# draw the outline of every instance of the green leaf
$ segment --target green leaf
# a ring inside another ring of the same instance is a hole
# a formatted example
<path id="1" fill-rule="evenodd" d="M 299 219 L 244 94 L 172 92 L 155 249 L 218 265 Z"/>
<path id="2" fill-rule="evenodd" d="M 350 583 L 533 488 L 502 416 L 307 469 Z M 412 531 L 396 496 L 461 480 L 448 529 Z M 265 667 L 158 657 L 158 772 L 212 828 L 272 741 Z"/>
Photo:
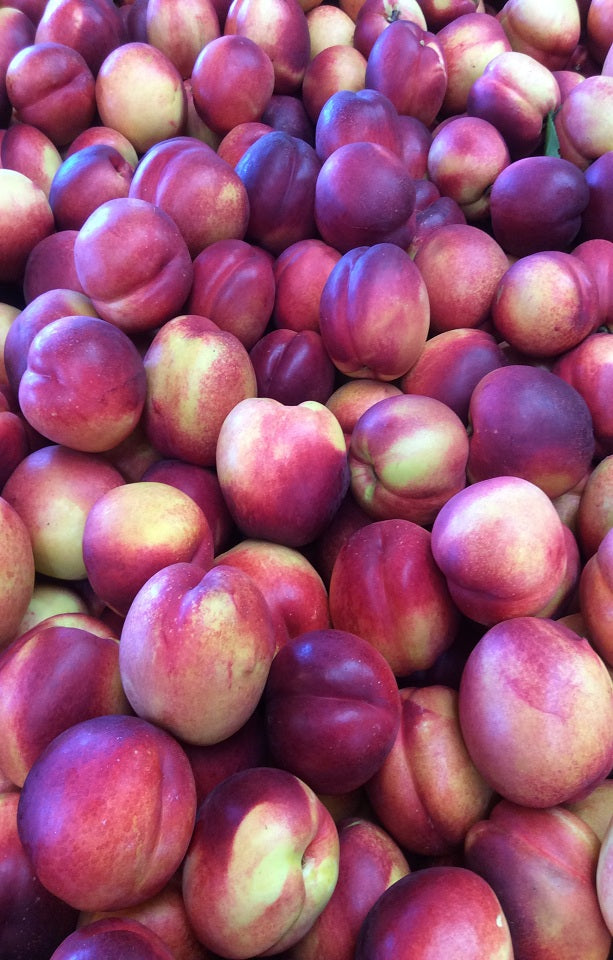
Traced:
<path id="1" fill-rule="evenodd" d="M 560 157 L 560 150 L 559 141 L 555 124 L 555 117 L 557 110 L 552 110 L 547 114 L 545 124 L 545 132 L 544 155 L 552 157 Z"/>

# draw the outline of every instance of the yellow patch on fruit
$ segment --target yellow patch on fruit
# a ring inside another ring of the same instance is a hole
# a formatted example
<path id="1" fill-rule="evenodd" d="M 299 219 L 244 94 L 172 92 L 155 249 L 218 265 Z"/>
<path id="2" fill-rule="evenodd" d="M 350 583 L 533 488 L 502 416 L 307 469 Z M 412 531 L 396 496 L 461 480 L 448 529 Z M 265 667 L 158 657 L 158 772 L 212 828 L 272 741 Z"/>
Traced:
<path id="1" fill-rule="evenodd" d="M 248 927 L 254 925 L 263 914 L 267 912 L 267 926 L 270 932 L 269 942 L 276 942 L 293 923 L 301 911 L 305 896 L 304 884 L 301 865 L 302 851 L 296 848 L 296 838 L 289 833 L 276 805 L 263 802 L 256 806 L 246 815 L 236 831 L 233 847 L 233 854 L 228 866 L 228 884 L 235 892 L 235 902 L 240 905 L 240 913 L 234 913 L 232 919 L 234 927 Z"/>

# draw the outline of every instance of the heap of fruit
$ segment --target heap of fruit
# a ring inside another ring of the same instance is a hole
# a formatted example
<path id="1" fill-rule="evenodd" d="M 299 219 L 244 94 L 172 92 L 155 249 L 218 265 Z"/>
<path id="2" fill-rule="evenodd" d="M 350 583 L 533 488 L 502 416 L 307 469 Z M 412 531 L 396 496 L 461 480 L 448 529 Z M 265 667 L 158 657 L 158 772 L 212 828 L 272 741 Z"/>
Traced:
<path id="1" fill-rule="evenodd" d="M 4 960 L 240 960 L 608 960 L 613 929 L 613 336 L 613 0 L 15 0 L 0 4 L 0 956 Z"/>

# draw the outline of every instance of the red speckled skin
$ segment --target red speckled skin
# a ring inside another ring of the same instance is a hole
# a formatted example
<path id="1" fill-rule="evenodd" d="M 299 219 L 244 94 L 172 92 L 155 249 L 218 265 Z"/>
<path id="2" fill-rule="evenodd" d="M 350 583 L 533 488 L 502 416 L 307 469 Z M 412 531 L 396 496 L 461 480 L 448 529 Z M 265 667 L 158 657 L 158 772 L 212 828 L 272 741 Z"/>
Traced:
<path id="1" fill-rule="evenodd" d="M 3 772 L 21 788 L 30 769 L 42 751 L 53 738 L 73 724 L 94 716 L 132 712 L 122 687 L 119 671 L 119 647 L 117 641 L 77 628 L 42 625 L 17 639 L 4 651 L 0 659 L 0 720 L 4 732 L 0 748 L 0 762 Z"/>
<path id="2" fill-rule="evenodd" d="M 132 334 L 152 330 L 179 313 L 191 288 L 193 277 L 192 261 L 185 240 L 171 216 L 154 204 L 136 197 L 129 196 L 109 200 L 95 210 L 79 230 L 74 249 L 75 266 L 80 283 L 100 316 Z"/>
<path id="3" fill-rule="evenodd" d="M 613 607 L 613 535 L 609 529 L 604 535 L 596 551 L 586 562 L 581 572 L 579 583 L 579 601 L 590 643 L 609 666 L 613 668 L 613 631 L 611 627 Z"/>
<path id="4" fill-rule="evenodd" d="M 480 327 L 489 320 L 491 307 L 500 281 L 509 267 L 508 258 L 498 243 L 483 230 L 471 224 L 448 223 L 424 236 L 416 251 L 414 261 L 425 281 L 430 302 L 431 328 L 435 333 L 458 328 L 464 330 Z M 448 375 L 454 374 L 452 364 Z"/>
<path id="5" fill-rule="evenodd" d="M 175 458 L 195 465 L 212 467 L 215 463 L 217 441 L 222 423 L 237 403 L 256 394 L 257 386 L 255 372 L 247 351 L 239 339 L 232 333 L 222 330 L 208 317 L 195 314 L 184 314 L 171 319 L 158 330 L 145 354 L 144 361 L 148 386 L 143 419 L 148 440 L 164 457 Z"/>
<path id="6" fill-rule="evenodd" d="M 464 328 L 444 331 L 430 338 L 417 361 L 401 381 L 403 392 L 432 396 L 447 404 L 466 425 L 468 421 L 468 412 L 471 395 L 479 380 L 492 370 L 505 365 L 506 361 L 500 346 L 493 335 L 481 329 L 469 329 Z"/>
<path id="7" fill-rule="evenodd" d="M 604 400 L 610 390 L 613 349 L 608 333 L 595 332 L 584 339 L 581 343 L 558 358 L 552 368 L 552 372 L 559 376 L 576 389 L 583 397 L 590 411 L 596 440 L 596 453 L 599 458 L 613 453 L 613 419 L 610 405 Z"/>
<path id="8" fill-rule="evenodd" d="M 169 215 L 177 226 L 186 243 L 192 260 L 210 244 L 225 239 L 243 239 L 249 218 L 249 204 L 245 188 L 234 169 L 207 144 L 193 137 L 182 136 L 158 142 L 147 151 L 130 186 L 130 197 L 148 200 Z"/>
<path id="9" fill-rule="evenodd" d="M 392 381 L 404 375 L 418 358 L 424 347 L 429 329 L 430 311 L 426 285 L 418 269 L 406 252 L 394 244 L 385 241 L 371 246 L 358 246 L 346 253 L 333 268 L 322 291 L 320 306 L 320 330 L 326 347 L 335 365 L 348 376 Z M 385 149 L 374 144 L 349 144 L 336 150 L 329 161 L 333 161 L 341 151 L 364 147 L 380 150 Z M 399 159 L 388 152 L 395 162 Z"/>
<path id="10" fill-rule="evenodd" d="M 196 809 L 194 777 L 184 751 L 169 734 L 138 717 L 119 715 L 98 717 L 74 725 L 54 739 L 33 766 L 21 791 L 18 810 L 18 833 L 41 883 L 63 900 L 80 910 L 109 910 L 130 905 L 157 893 L 175 873 L 185 854 L 192 833 Z"/>
<path id="11" fill-rule="evenodd" d="M 83 532 L 83 555 L 88 578 L 93 590 L 100 600 L 116 612 L 125 617 L 136 595 L 150 577 L 170 564 L 194 563 L 201 573 L 210 566 L 213 558 L 213 536 L 203 512 L 189 495 L 170 485 L 153 481 L 135 481 L 112 489 L 99 498 L 88 513 Z"/>
<path id="12" fill-rule="evenodd" d="M 27 366 L 27 355 L 29 346 L 37 333 L 47 324 L 62 317 L 77 315 L 82 316 L 98 316 L 90 299 L 75 289 L 64 287 L 43 291 L 32 299 L 16 317 L 7 332 L 4 350 L 4 359 L 8 380 L 13 390 L 17 393 L 21 378 Z"/>
<path id="13" fill-rule="evenodd" d="M 31 45 L 24 48 L 12 59 L 6 72 L 6 88 L 16 113 L 16 119 L 40 128 L 58 148 L 66 146 L 94 121 L 96 105 L 94 76 L 81 53 L 62 42 L 47 40 L 37 41 Z"/>
<path id="14" fill-rule="evenodd" d="M 402 394 L 382 400 L 364 412 L 353 429 L 349 449 L 352 492 L 362 507 L 377 520 L 401 518 L 426 527 L 431 525 L 442 506 L 466 486 L 466 468 L 469 450 L 469 442 L 465 426 L 453 410 L 435 398 L 413 394 Z"/>
<path id="15" fill-rule="evenodd" d="M 330 619 L 327 590 L 319 574 L 305 556 L 298 550 L 265 541 L 246 539 L 215 557 L 214 565 L 223 564 L 237 567 L 252 577 L 261 590 L 270 608 L 275 627 L 278 648 L 285 644 L 287 640 L 309 630 L 324 629 L 330 626 Z"/>
<path id="16" fill-rule="evenodd" d="M 234 334 L 249 351 L 265 331 L 270 320 L 275 298 L 275 280 L 272 256 L 262 249 L 241 239 L 230 238 L 217 241 L 205 248 L 194 260 L 194 280 L 186 308 L 187 312 L 201 315 L 210 319 L 222 329 Z"/>

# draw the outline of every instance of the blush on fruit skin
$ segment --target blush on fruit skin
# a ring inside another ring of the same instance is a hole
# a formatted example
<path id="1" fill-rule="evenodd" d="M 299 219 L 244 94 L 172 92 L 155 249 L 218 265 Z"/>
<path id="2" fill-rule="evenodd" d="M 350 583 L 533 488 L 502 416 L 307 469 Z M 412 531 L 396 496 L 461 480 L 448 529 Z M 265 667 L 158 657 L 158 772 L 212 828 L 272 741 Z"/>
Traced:
<path id="1" fill-rule="evenodd" d="M 234 774 L 214 788 L 199 808 L 192 840 L 183 865 L 182 888 L 188 916 L 199 939 L 210 949 L 227 956 L 248 957 L 256 947 L 258 954 L 271 949 L 279 952 L 294 945 L 307 932 L 330 898 L 337 882 L 339 865 L 339 840 L 337 827 L 328 809 L 308 785 L 292 774 L 274 767 L 253 767 Z M 266 867 L 274 868 L 274 889 L 272 897 L 262 891 Z"/>
<path id="2" fill-rule="evenodd" d="M 467 748 L 477 768 L 494 789 L 507 800 L 531 808 L 544 808 L 571 801 L 602 781 L 610 770 L 613 758 L 613 742 L 609 739 L 613 714 L 613 691 L 606 666 L 586 639 L 578 637 L 572 630 L 548 618 L 516 617 L 497 624 L 485 633 L 468 658 L 460 683 L 459 703 L 460 721 Z M 496 708 L 492 706 L 494 689 Z"/>
<path id="3" fill-rule="evenodd" d="M 440 684 L 422 687 L 400 687 L 402 706 L 401 723 L 395 743 L 382 765 L 366 786 L 366 793 L 378 819 L 405 850 L 431 856 L 450 854 L 458 850 L 472 825 L 488 814 L 494 794 L 491 787 L 477 769 L 466 749 L 459 721 L 457 690 Z M 440 760 L 440 766 L 428 762 L 434 754 Z"/>
<path id="4" fill-rule="evenodd" d="M 613 91 L 607 0 L 339 0 L 337 7 L 311 0 L 14 0 L 0 7 L 0 259 L 0 427 L 0 689 L 0 933 L 0 960 L 103 960 L 129 953 L 137 960 L 280 957 L 289 960 L 521 960 L 605 960 L 613 913 L 612 743 L 613 567 L 612 405 L 613 145 L 608 107 Z"/>
<path id="5" fill-rule="evenodd" d="M 407 247 L 411 237 L 410 218 L 415 206 L 415 187 L 411 177 L 399 156 L 387 148 L 376 143 L 357 142 L 341 145 L 325 160 L 317 179 L 315 194 L 315 221 L 322 239 L 344 254 L 356 247 L 378 243 L 392 242 L 402 247 Z"/>
<path id="6" fill-rule="evenodd" d="M 601 846 L 599 838 L 584 820 L 560 806 L 540 810 L 530 809 L 501 799 L 494 807 L 489 817 L 473 826 L 466 837 L 465 852 L 467 865 L 492 885 L 500 900 L 512 930 L 516 955 L 536 950 L 544 955 L 549 951 L 566 960 L 579 956 L 607 956 L 612 936 L 604 921 L 594 881 Z M 564 889 L 564 896 L 551 898 L 552 891 Z M 532 891 L 531 898 L 524 897 L 528 883 Z M 576 924 L 579 915 L 583 922 Z"/>
<path id="7" fill-rule="evenodd" d="M 394 676 L 384 656 L 364 639 L 354 634 L 333 630 L 308 631 L 289 641 L 277 653 L 271 665 L 264 696 L 267 736 L 272 755 L 277 764 L 299 776 L 323 794 L 343 794 L 364 785 L 380 766 L 392 746 L 400 720 L 400 701 Z"/>
<path id="8" fill-rule="evenodd" d="M 514 954 L 509 927 L 499 901 L 491 886 L 473 871 L 457 866 L 431 866 L 413 872 L 393 884 L 379 899 L 367 914 L 358 938 L 356 960 L 390 960 L 394 957 L 408 960 L 407 943 L 414 954 L 447 955 L 470 960 L 481 960 L 486 956 L 498 957 L 502 960 L 512 960 Z"/>
<path id="9" fill-rule="evenodd" d="M 430 532 L 418 524 L 401 518 L 370 522 L 354 532 L 339 549 L 332 570 L 329 587 L 330 614 L 335 628 L 356 634 L 368 640 L 385 658 L 397 677 L 407 676 L 415 671 L 429 668 L 453 642 L 459 626 L 458 611 L 451 599 L 444 576 L 435 563 L 432 554 Z"/>
<path id="10" fill-rule="evenodd" d="M 369 909 L 383 892 L 396 881 L 410 872 L 409 865 L 403 852 L 386 831 L 368 817 L 357 815 L 343 817 L 337 821 L 339 840 L 339 871 L 337 883 L 331 898 L 306 935 L 292 950 L 297 960 L 316 960 L 335 949 L 338 960 L 349 960 L 353 957 L 360 928 Z"/>
<path id="11" fill-rule="evenodd" d="M 262 592 L 252 577 L 238 568 L 221 564 L 206 570 L 197 562 L 168 564 L 149 579 L 134 598 L 123 624 L 120 649 L 120 671 L 125 692 L 137 714 L 167 730 L 183 742 L 203 746 L 216 744 L 233 735 L 247 722 L 260 701 L 276 646 L 272 615 Z"/>
<path id="12" fill-rule="evenodd" d="M 472 430 L 467 468 L 470 481 L 477 481 L 498 475 L 512 474 L 531 481 L 542 489 L 553 499 L 569 491 L 589 473 L 596 447 L 592 418 L 588 405 L 578 391 L 560 377 L 547 370 L 523 364 L 512 364 L 487 373 L 475 388 L 471 397 L 469 413 Z"/>
<path id="13" fill-rule="evenodd" d="M 5 732 L 0 749 L 3 771 L 21 788 L 31 767 L 51 740 L 70 726 L 92 716 L 132 712 L 122 687 L 119 671 L 119 650 L 117 641 L 73 627 L 42 626 L 13 641 L 0 660 L 0 687 L 3 691 L 1 713 Z M 32 707 L 34 702 L 45 706 L 41 712 Z"/>
<path id="14" fill-rule="evenodd" d="M 75 956 L 87 954 L 91 955 L 96 951 L 101 951 L 100 955 L 115 956 L 128 955 L 135 960 L 172 960 L 174 955 L 154 930 L 139 921 L 126 917 L 101 918 L 100 919 L 77 929 L 64 939 L 52 955 L 51 960 L 72 960 Z"/>
<path id="15" fill-rule="evenodd" d="M 404 376 L 419 357 L 426 343 L 430 319 L 430 308 L 426 285 L 416 265 L 402 248 L 394 243 L 384 242 L 370 244 L 366 241 L 346 252 L 332 268 L 321 292 L 319 312 L 319 327 L 324 345 L 338 370 L 349 377 L 392 381 Z M 343 148 L 339 148 L 330 159 L 334 158 Z"/>
<path id="16" fill-rule="evenodd" d="M 327 407 L 315 401 L 306 401 L 294 407 L 286 406 L 271 398 L 255 397 L 239 402 L 224 420 L 219 435 L 216 454 L 216 467 L 223 494 L 237 526 L 244 536 L 272 541 L 291 547 L 304 547 L 321 535 L 336 513 L 349 487 L 349 472 L 345 439 L 340 424 Z"/>
<path id="17" fill-rule="evenodd" d="M 30 425 L 50 441 L 87 453 L 104 453 L 117 446 L 131 434 L 139 422 L 146 400 L 146 375 L 142 359 L 133 341 L 119 328 L 98 317 L 76 315 L 62 317 L 47 324 L 35 335 L 28 350 L 27 365 L 19 384 L 18 395 L 21 408 Z"/>
<path id="18" fill-rule="evenodd" d="M 150 332 L 180 312 L 193 283 L 193 265 L 187 245 L 177 225 L 165 211 L 148 201 L 129 196 L 109 200 L 96 209 L 88 218 L 79 231 L 74 246 L 74 259 L 78 279 L 101 317 L 132 335 Z"/>
<path id="19" fill-rule="evenodd" d="M 20 795 L 18 811 L 19 836 L 39 878 L 49 890 L 79 910 L 111 910 L 129 906 L 157 893 L 176 871 L 184 856 L 192 833 L 196 809 L 195 785 L 188 759 L 178 743 L 169 734 L 139 718 L 129 715 L 103 716 L 78 723 L 54 739 L 32 767 Z"/>

